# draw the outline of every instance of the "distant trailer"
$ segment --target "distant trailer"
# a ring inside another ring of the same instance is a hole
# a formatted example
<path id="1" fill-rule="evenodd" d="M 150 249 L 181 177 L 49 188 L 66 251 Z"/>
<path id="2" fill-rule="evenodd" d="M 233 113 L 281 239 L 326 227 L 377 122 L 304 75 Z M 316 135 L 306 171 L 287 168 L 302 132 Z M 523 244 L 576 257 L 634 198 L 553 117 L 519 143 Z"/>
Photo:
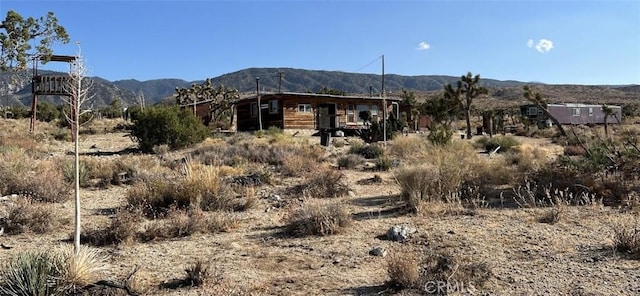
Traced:
<path id="1" fill-rule="evenodd" d="M 602 105 L 588 104 L 580 104 L 569 103 L 565 104 L 548 104 L 547 108 L 550 114 L 557 119 L 560 124 L 604 124 L 606 116 L 602 109 Z M 549 118 L 544 114 L 543 110 L 532 104 L 531 104 L 521 106 L 521 115 L 531 119 L 533 123 L 537 123 L 539 124 L 548 122 Z M 610 124 L 617 124 L 621 123 L 622 117 L 622 110 L 621 106 L 608 105 L 608 107 L 612 109 L 612 115 L 609 115 L 606 122 Z"/>

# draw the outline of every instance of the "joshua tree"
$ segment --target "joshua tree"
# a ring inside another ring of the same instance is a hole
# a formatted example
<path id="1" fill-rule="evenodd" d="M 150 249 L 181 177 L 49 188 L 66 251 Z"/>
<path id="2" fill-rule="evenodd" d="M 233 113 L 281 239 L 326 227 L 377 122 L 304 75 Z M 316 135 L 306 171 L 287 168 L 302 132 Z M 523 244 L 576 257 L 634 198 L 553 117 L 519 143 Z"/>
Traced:
<path id="1" fill-rule="evenodd" d="M 239 98 L 239 94 L 237 90 L 232 88 L 226 88 L 223 84 L 215 88 L 212 84 L 211 79 L 207 79 L 203 84 L 193 84 L 188 88 L 176 88 L 178 103 L 182 105 L 193 104 L 193 111 L 196 115 L 196 103 L 208 100 L 211 112 L 211 120 L 215 123 L 227 121 L 231 124 L 233 124 L 233 105 L 235 100 Z"/>
<path id="2" fill-rule="evenodd" d="M 459 103 L 462 107 L 465 113 L 466 125 L 466 138 L 470 139 L 472 136 L 470 119 L 471 117 L 471 106 L 474 99 L 479 96 L 488 92 L 486 88 L 479 86 L 480 76 L 479 74 L 474 76 L 470 71 L 465 75 L 461 76 L 461 79 L 458 81 L 455 89 L 449 84 L 445 85 L 445 97 Z"/>
<path id="3" fill-rule="evenodd" d="M 602 108 L 602 112 L 604 113 L 604 125 L 605 137 L 609 138 L 608 137 L 608 120 L 609 116 L 613 116 L 615 114 L 612 108 L 607 105 L 608 104 L 603 104 L 601 108 Z"/>
<path id="4" fill-rule="evenodd" d="M 548 101 L 542 97 L 540 93 L 534 91 L 528 86 L 524 86 L 524 96 L 526 99 L 534 104 L 543 111 L 546 116 L 547 117 L 552 120 L 554 124 L 560 132 L 562 136 L 567 137 L 567 135 L 564 129 L 558 120 L 552 115 L 550 113 L 547 107 Z"/>

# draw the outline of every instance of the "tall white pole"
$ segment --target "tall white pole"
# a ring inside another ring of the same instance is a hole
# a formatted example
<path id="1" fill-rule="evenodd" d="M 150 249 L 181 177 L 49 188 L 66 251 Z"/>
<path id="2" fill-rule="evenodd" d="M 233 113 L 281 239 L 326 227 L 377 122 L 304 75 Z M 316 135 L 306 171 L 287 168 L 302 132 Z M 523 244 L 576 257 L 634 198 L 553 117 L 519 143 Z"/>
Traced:
<path id="1" fill-rule="evenodd" d="M 386 147 L 387 138 L 387 134 L 386 123 L 387 117 L 386 112 L 387 114 L 386 96 L 384 84 L 385 73 L 384 72 L 384 55 L 382 55 L 382 89 L 383 109 L 383 138 L 384 144 Z"/>

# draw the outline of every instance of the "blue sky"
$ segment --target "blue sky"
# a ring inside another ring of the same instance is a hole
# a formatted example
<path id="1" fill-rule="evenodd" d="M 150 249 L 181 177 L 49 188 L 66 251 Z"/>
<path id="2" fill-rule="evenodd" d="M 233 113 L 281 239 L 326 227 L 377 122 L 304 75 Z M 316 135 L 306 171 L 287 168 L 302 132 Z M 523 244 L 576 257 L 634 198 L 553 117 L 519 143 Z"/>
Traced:
<path id="1" fill-rule="evenodd" d="M 385 55 L 385 72 L 389 74 L 412 75 L 463 75 L 470 71 L 485 78 L 564 84 L 640 84 L 640 1 L 633 0 L 497 1 L 401 1 L 348 1 L 274 1 L 116 1 L 59 1 L 0 0 L 0 13 L 3 19 L 8 10 L 14 10 L 24 16 L 41 16 L 52 10 L 70 34 L 72 43 L 54 48 L 57 54 L 75 54 L 75 41 L 80 41 L 90 74 L 111 80 L 173 78 L 199 80 L 252 67 L 284 67 L 366 73 L 381 73 L 380 55 Z M 52 62 L 43 68 L 57 69 Z"/>

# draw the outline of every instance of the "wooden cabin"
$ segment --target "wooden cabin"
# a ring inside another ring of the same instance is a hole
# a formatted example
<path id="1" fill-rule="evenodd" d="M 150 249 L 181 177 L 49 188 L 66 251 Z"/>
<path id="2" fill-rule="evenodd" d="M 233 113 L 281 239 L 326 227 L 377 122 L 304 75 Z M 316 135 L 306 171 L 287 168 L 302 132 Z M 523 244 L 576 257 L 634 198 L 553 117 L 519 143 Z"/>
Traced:
<path id="1" fill-rule="evenodd" d="M 397 116 L 399 111 L 398 104 L 402 99 L 393 97 L 387 98 L 364 96 L 345 96 L 321 94 L 284 92 L 282 93 L 266 93 L 259 96 L 259 102 L 256 94 L 238 100 L 236 104 L 237 126 L 237 131 L 250 131 L 259 129 L 259 116 L 262 120 L 262 128 L 276 127 L 282 129 L 335 130 L 343 130 L 367 128 L 367 125 L 359 115 L 362 111 L 369 111 L 374 122 L 382 120 L 384 107 L 387 111 L 387 117 L 392 111 Z"/>
<path id="2" fill-rule="evenodd" d="M 602 105 L 580 104 L 569 103 L 565 104 L 548 104 L 547 108 L 550 114 L 556 118 L 560 124 L 604 124 L 605 118 L 606 116 L 602 109 Z M 530 104 L 521 106 L 521 115 L 530 118 L 533 123 L 548 123 L 548 119 L 542 110 L 535 105 Z M 609 107 L 613 110 L 613 115 L 608 116 L 607 123 L 616 124 L 621 123 L 622 117 L 622 107 L 610 105 Z"/>

